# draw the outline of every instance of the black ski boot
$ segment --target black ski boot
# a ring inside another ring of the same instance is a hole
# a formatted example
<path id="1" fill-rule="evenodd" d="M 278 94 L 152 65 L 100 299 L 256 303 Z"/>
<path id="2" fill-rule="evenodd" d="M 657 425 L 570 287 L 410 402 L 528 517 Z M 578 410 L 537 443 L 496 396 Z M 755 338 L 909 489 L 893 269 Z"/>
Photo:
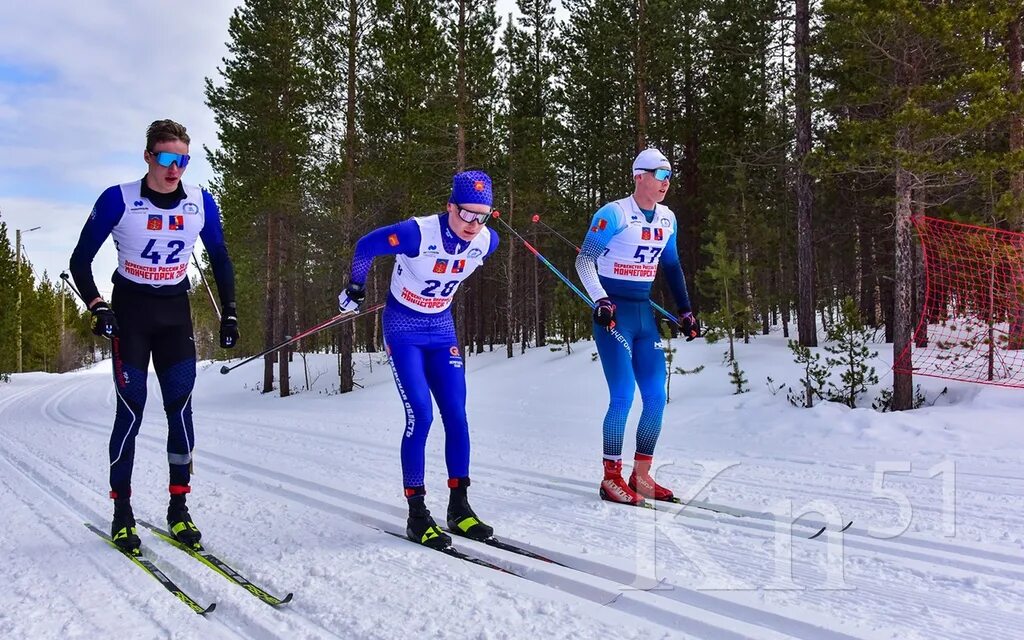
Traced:
<path id="1" fill-rule="evenodd" d="M 116 545 L 124 551 L 137 556 L 140 552 L 141 540 L 137 534 L 136 525 L 129 497 L 120 499 L 114 499 L 114 511 L 111 529 L 111 537 Z"/>
<path id="2" fill-rule="evenodd" d="M 174 538 L 183 544 L 198 549 L 202 548 L 200 544 L 201 533 L 192 521 L 186 503 L 186 495 L 189 491 L 189 487 L 171 486 L 172 492 L 167 517 L 169 531 Z"/>
<path id="3" fill-rule="evenodd" d="M 471 480 L 467 477 L 449 479 L 450 497 L 447 513 L 447 522 L 449 530 L 456 534 L 480 541 L 493 537 L 493 528 L 480 521 L 468 503 L 467 490 Z"/>
<path id="4" fill-rule="evenodd" d="M 444 549 L 452 545 L 451 537 L 438 527 L 425 505 L 425 489 L 422 487 L 406 488 L 406 493 L 409 506 L 409 514 L 406 533 L 408 538 L 416 543 L 436 549 Z"/>

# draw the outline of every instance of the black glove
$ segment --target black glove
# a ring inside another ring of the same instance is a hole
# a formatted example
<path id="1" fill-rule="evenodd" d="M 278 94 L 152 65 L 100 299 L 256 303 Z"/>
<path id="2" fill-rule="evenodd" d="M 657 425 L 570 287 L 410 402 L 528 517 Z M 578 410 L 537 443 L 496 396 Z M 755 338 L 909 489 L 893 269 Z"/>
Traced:
<path id="1" fill-rule="evenodd" d="M 596 301 L 596 305 L 593 309 L 593 319 L 595 324 L 609 329 L 615 326 L 615 316 L 616 306 L 609 298 L 605 297 Z"/>
<path id="2" fill-rule="evenodd" d="M 230 305 L 225 307 L 222 315 L 220 327 L 220 346 L 223 348 L 233 348 L 237 343 L 240 336 L 238 327 L 238 323 L 236 309 L 234 305 Z"/>
<path id="3" fill-rule="evenodd" d="M 105 301 L 99 301 L 88 309 L 92 314 L 92 332 L 97 336 L 111 338 L 118 334 L 118 326 L 115 314 L 110 307 Z"/>
<path id="4" fill-rule="evenodd" d="M 365 285 L 356 283 L 349 283 L 345 290 L 338 296 L 340 312 L 356 312 L 365 299 L 366 294 L 365 289 Z"/>
<path id="5" fill-rule="evenodd" d="M 688 342 L 700 336 L 700 324 L 698 320 L 692 312 L 683 312 L 679 317 L 679 323 L 681 328 L 681 332 Z"/>

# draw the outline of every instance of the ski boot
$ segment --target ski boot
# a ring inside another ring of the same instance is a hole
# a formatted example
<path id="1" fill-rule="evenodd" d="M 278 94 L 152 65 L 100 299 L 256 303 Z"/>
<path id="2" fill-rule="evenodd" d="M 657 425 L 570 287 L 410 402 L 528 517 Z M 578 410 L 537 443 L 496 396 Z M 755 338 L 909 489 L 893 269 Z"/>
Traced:
<path id="1" fill-rule="evenodd" d="M 114 511 L 111 528 L 111 537 L 115 545 L 123 551 L 135 555 L 140 555 L 141 541 L 137 533 L 135 520 L 129 498 L 114 498 Z"/>
<path id="2" fill-rule="evenodd" d="M 425 489 L 421 487 L 413 487 L 405 490 L 409 506 L 409 516 L 407 522 L 406 536 L 412 541 L 434 549 L 444 549 L 451 546 L 452 542 L 451 537 L 440 528 L 433 519 L 425 505 Z"/>
<path id="3" fill-rule="evenodd" d="M 174 538 L 185 545 L 198 550 L 203 548 L 200 543 L 201 533 L 191 519 L 186 502 L 186 494 L 190 492 L 190 487 L 186 485 L 170 485 L 171 494 L 167 517 L 169 531 Z"/>
<path id="4" fill-rule="evenodd" d="M 604 477 L 601 483 L 599 493 L 603 500 L 637 506 L 644 506 L 645 502 L 643 497 L 637 493 L 625 482 L 621 476 L 622 464 L 621 460 L 615 460 L 603 459 Z"/>
<path id="5" fill-rule="evenodd" d="M 465 477 L 461 478 L 449 478 L 448 483 L 450 490 L 450 497 L 447 512 L 447 522 L 449 530 L 456 534 L 480 541 L 487 540 L 493 536 L 493 528 L 480 521 L 468 503 L 467 489 L 470 485 L 470 478 Z"/>
<path id="6" fill-rule="evenodd" d="M 650 473 L 652 462 L 652 456 L 638 453 L 635 456 L 635 463 L 633 471 L 628 482 L 628 487 L 645 498 L 657 501 L 680 502 L 674 496 L 672 491 L 656 483 Z"/>

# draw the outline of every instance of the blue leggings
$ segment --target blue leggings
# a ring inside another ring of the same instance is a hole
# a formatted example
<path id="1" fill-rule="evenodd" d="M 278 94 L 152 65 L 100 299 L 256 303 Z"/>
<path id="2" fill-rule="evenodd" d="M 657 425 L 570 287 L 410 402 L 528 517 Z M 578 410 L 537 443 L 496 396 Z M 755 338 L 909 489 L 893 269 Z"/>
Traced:
<path id="1" fill-rule="evenodd" d="M 666 398 L 665 390 L 666 374 L 665 354 L 659 346 L 661 338 L 649 302 L 626 301 L 612 298 L 616 305 L 616 330 L 623 335 L 632 348 L 632 357 L 608 330 L 595 324 L 593 328 L 595 340 L 610 394 L 610 401 L 603 425 L 603 453 L 605 459 L 621 459 L 625 426 L 633 400 L 635 387 L 639 387 L 643 405 L 636 436 L 636 452 L 652 456 L 660 433 Z"/>
<path id="2" fill-rule="evenodd" d="M 445 431 L 445 454 L 449 479 L 469 476 L 470 441 L 466 411 L 466 381 L 463 361 L 454 335 L 442 332 L 432 335 L 402 335 L 393 339 L 384 334 L 396 384 L 406 411 L 406 426 L 401 447 L 403 487 L 424 487 L 425 445 L 433 417 L 431 395 L 437 403 Z"/>

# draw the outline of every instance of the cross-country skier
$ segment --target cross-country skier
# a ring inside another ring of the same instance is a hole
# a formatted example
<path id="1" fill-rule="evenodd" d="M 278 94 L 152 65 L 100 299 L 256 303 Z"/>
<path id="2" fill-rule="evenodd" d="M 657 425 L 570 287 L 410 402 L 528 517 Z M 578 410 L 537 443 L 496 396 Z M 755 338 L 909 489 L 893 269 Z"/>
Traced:
<path id="1" fill-rule="evenodd" d="M 167 519 L 170 532 L 183 544 L 198 545 L 201 535 L 187 509 L 194 438 L 191 399 L 196 373 L 196 357 L 186 272 L 196 239 L 201 237 L 208 254 L 222 303 L 220 346 L 231 349 L 240 337 L 235 306 L 233 267 L 226 248 L 217 204 L 206 190 L 180 182 L 188 163 L 190 138 L 184 126 L 170 120 L 154 121 L 147 130 L 144 157 L 148 170 L 142 179 L 108 188 L 100 196 L 84 226 L 70 261 L 70 271 L 92 315 L 94 333 L 111 339 L 117 411 L 109 445 L 111 498 L 115 501 L 111 536 L 120 548 L 137 553 L 140 543 L 130 502 L 135 441 L 142 420 L 147 392 L 147 373 L 151 356 L 160 387 L 168 423 L 169 501 Z M 112 278 L 113 294 L 109 305 L 100 295 L 93 277 L 91 264 L 101 245 L 112 234 L 120 262 Z"/>
<path id="2" fill-rule="evenodd" d="M 604 478 L 600 486 L 600 497 L 615 502 L 639 504 L 646 498 L 671 501 L 674 493 L 655 482 L 650 473 L 653 454 L 660 432 L 665 402 L 665 356 L 659 345 L 661 339 L 650 304 L 650 290 L 660 263 L 665 265 L 668 283 L 679 310 L 679 323 L 684 334 L 692 339 L 699 334 L 699 324 L 692 312 L 676 245 L 677 224 L 674 212 L 660 204 L 668 190 L 672 174 L 670 162 L 660 151 L 652 148 L 640 152 L 632 166 L 635 190 L 632 196 L 606 204 L 594 216 L 576 262 L 577 271 L 589 295 L 596 304 L 593 314 L 595 340 L 610 393 L 610 401 L 603 425 L 603 452 Z M 635 464 L 628 483 L 621 477 L 623 437 L 636 386 L 640 388 L 643 405 L 636 436 Z M 632 349 L 632 355 L 611 333 L 612 327 L 623 336 Z"/>
<path id="3" fill-rule="evenodd" d="M 426 440 L 432 420 L 431 393 L 438 406 L 445 431 L 445 451 L 450 493 L 446 523 L 454 533 L 483 541 L 494 533 L 492 528 L 478 519 L 468 502 L 470 443 L 466 411 L 466 383 L 464 367 L 449 306 L 459 285 L 497 249 L 499 235 L 485 226 L 492 213 L 492 186 L 490 177 L 482 171 L 468 171 L 456 174 L 445 213 L 414 218 L 372 231 L 357 242 L 352 261 L 349 284 L 339 296 L 340 311 L 356 311 L 365 297 L 365 280 L 375 256 L 396 255 L 389 292 L 382 318 L 385 344 L 407 419 L 401 447 L 404 490 L 409 509 L 407 536 L 415 542 L 439 549 L 451 545 L 451 538 L 437 526 L 425 505 L 424 465 Z"/>

